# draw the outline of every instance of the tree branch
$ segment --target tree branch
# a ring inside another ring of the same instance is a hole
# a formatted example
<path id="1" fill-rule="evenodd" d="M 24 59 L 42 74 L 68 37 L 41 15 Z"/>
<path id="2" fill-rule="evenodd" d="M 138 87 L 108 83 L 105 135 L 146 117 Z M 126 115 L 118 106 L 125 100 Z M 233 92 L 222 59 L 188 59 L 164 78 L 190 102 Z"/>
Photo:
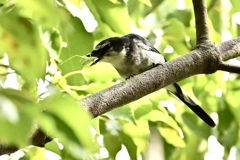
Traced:
<path id="1" fill-rule="evenodd" d="M 238 51 L 235 49 L 226 56 L 224 52 L 225 50 L 223 46 L 226 46 L 226 43 L 231 46 L 239 46 L 240 42 L 233 40 L 233 42 L 227 41 L 220 44 L 216 46 L 209 42 L 199 45 L 196 49 L 189 53 L 179 58 L 167 62 L 162 65 L 135 76 L 131 78 L 126 81 L 111 87 L 89 96 L 81 100 L 80 103 L 88 109 L 95 117 L 113 109 L 136 100 L 148 94 L 158 90 L 168 85 L 197 74 L 208 73 L 213 73 L 217 70 L 220 63 L 222 63 L 221 59 L 225 60 L 229 57 L 233 57 L 229 55 L 233 53 L 235 57 L 240 56 L 240 46 Z"/>
<path id="2" fill-rule="evenodd" d="M 240 37 L 234 39 L 218 44 L 217 47 L 218 49 L 221 54 L 221 57 L 223 61 L 225 61 L 239 56 L 240 52 Z"/>
<path id="3" fill-rule="evenodd" d="M 222 63 L 218 66 L 218 70 L 227 71 L 228 72 L 240 74 L 240 66 L 238 66 L 230 64 L 224 62 Z"/>
<path id="4" fill-rule="evenodd" d="M 233 39 L 225 42 L 218 45 L 217 46 L 218 50 L 220 51 L 222 60 L 225 61 L 229 59 L 234 58 L 238 56 L 239 56 L 240 52 L 240 37 Z M 223 62 L 218 66 L 218 70 L 228 71 L 229 72 L 236 73 L 240 74 L 240 67 L 238 66 L 231 65 Z"/>
<path id="5" fill-rule="evenodd" d="M 205 42 L 209 40 L 208 21 L 207 10 L 205 5 L 205 1 L 203 0 L 192 0 L 193 5 L 194 9 L 195 18 L 196 28 L 196 33 L 197 45 L 198 45 Z"/>

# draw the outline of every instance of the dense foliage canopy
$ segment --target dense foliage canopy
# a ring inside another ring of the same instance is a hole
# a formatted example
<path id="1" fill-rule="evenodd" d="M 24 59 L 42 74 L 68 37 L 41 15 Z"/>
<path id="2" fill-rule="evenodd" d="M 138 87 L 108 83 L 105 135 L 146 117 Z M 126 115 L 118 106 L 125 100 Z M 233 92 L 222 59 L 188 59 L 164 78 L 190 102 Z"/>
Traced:
<path id="1" fill-rule="evenodd" d="M 210 114 L 217 124 L 216 128 L 211 128 L 204 123 L 181 102 L 170 95 L 163 89 L 138 100 L 93 119 L 89 113 L 77 103 L 81 99 L 117 83 L 122 80 L 111 65 L 102 63 L 89 67 L 89 60 L 84 56 L 91 51 L 96 43 L 108 37 L 119 36 L 133 32 L 145 37 L 169 60 L 182 56 L 192 50 L 196 44 L 194 15 L 191 1 L 186 0 L 59 0 L 0 0 L 0 141 L 3 146 L 15 146 L 19 148 L 17 157 L 24 159 L 38 158 L 43 159 L 110 159 L 121 158 L 134 160 L 143 158 L 150 159 L 159 156 L 169 160 L 204 159 L 218 159 L 238 156 L 240 151 L 239 145 L 240 141 L 240 108 L 239 75 L 221 71 L 208 75 L 199 75 L 188 78 L 179 83 L 187 92 L 197 99 L 203 108 Z M 239 24 L 240 10 L 239 0 L 206 0 L 208 9 L 210 38 L 216 44 L 239 36 L 240 32 Z M 31 145 L 31 136 L 38 127 L 54 139 L 41 147 Z M 231 63 L 239 63 L 238 59 L 232 59 Z M 4 157 L 16 157 L 16 153 Z"/>

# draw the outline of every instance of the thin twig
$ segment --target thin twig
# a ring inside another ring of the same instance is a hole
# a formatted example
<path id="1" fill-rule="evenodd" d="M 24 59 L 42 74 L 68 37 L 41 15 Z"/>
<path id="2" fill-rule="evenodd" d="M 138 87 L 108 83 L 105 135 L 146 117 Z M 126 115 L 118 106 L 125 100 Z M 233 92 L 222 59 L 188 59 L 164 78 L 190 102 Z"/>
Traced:
<path id="1" fill-rule="evenodd" d="M 196 33 L 197 45 L 198 45 L 205 42 L 209 40 L 208 21 L 207 10 L 205 5 L 205 1 L 203 0 L 192 0 L 193 5 L 194 9 L 195 18 L 196 28 Z"/>
<path id="2" fill-rule="evenodd" d="M 240 74 L 240 66 L 229 64 L 225 62 L 221 63 L 218 67 L 218 70 L 227 71 L 228 72 Z"/>

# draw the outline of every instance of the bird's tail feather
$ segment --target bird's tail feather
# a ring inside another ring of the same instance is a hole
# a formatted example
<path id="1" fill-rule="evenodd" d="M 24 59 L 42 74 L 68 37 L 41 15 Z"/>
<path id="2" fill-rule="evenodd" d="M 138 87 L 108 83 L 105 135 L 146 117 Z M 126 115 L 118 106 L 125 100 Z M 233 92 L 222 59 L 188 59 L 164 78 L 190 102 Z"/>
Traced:
<path id="1" fill-rule="evenodd" d="M 187 93 L 183 91 L 177 83 L 175 83 L 166 87 L 165 88 L 170 92 L 177 97 L 183 102 L 196 114 L 206 123 L 210 126 L 213 127 L 215 126 L 215 124 L 214 122 L 206 112 L 195 102 L 193 100 Z"/>

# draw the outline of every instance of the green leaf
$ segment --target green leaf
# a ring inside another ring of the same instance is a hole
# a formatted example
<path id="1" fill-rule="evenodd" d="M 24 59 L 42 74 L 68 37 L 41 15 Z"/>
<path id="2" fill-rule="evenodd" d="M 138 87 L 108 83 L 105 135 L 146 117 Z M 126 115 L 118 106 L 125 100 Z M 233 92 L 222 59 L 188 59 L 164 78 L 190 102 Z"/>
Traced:
<path id="1" fill-rule="evenodd" d="M 34 109 L 35 104 L 30 100 L 29 95 L 28 95 L 24 92 L 19 91 L 15 90 L 8 89 L 4 90 L 0 90 L 0 136 L 1 142 L 5 143 L 6 144 L 15 145 L 19 147 L 21 147 L 25 146 L 29 143 L 29 139 L 28 139 L 32 130 L 33 124 L 33 120 L 29 114 L 25 111 L 29 108 L 33 108 Z"/>
<path id="2" fill-rule="evenodd" d="M 5 4 L 7 1 L 8 0 L 0 0 L 0 4 Z"/>
<path id="3" fill-rule="evenodd" d="M 146 143 L 142 143 L 143 139 L 146 141 L 147 139 L 146 132 L 144 132 L 147 127 L 146 125 L 143 125 L 143 123 L 139 123 L 139 126 L 134 125 L 133 123 L 129 123 L 128 121 L 124 121 L 120 119 L 121 120 L 101 120 L 100 123 L 100 132 L 105 138 L 105 135 L 108 139 L 104 140 L 105 147 L 111 151 L 113 151 L 113 153 L 109 153 L 113 156 L 114 156 L 121 146 L 121 143 L 125 145 L 128 151 L 131 158 L 132 159 L 136 159 L 137 152 L 136 151 L 137 147 L 135 146 L 138 146 L 139 151 L 143 151 L 142 146 L 146 146 Z M 115 136 L 115 138 L 114 142 L 116 142 L 116 143 L 112 143 L 112 139 L 114 138 Z M 137 143 L 139 145 L 136 145 L 136 141 Z M 113 148 L 112 147 L 111 149 L 112 145 L 114 145 Z"/>
<path id="4" fill-rule="evenodd" d="M 235 12 L 239 12 L 240 10 L 239 1 L 237 0 L 230 0 L 230 1 L 232 5 L 233 11 Z M 224 3 L 224 2 L 223 1 L 223 3 Z"/>
<path id="5" fill-rule="evenodd" d="M 93 46 L 93 38 L 91 34 L 86 31 L 80 19 L 69 15 L 68 23 L 67 24 L 65 23 L 61 24 L 62 35 L 65 35 L 61 38 L 67 43 L 67 47 L 63 48 L 61 54 L 60 53 L 60 58 L 62 61 L 60 68 L 62 70 L 62 74 L 64 75 L 71 72 L 75 71 L 80 70 L 84 67 L 83 62 L 83 58 L 82 60 L 80 56 L 84 55 L 88 53 L 92 50 Z M 67 78 L 68 84 L 75 85 L 81 85 L 85 83 L 85 81 L 82 75 L 83 74 L 74 74 L 68 77 Z"/>
<path id="6" fill-rule="evenodd" d="M 174 12 L 170 13 L 167 17 L 168 19 L 175 18 L 176 18 L 181 22 L 187 27 L 191 26 L 190 25 L 190 22 L 192 17 L 191 10 L 175 10 Z"/>
<path id="7" fill-rule="evenodd" d="M 18 117 L 16 121 L 12 122 L 12 119 L 6 119 L 3 117 L 0 118 L 0 136 L 1 142 L 6 143 L 4 144 L 16 145 L 20 147 L 21 147 L 25 146 L 29 144 L 28 138 L 32 130 L 32 126 L 33 122 L 31 118 L 30 118 L 25 114 L 21 112 L 19 112 L 17 113 Z M 2 105 L 6 105 L 6 101 L 2 102 L 0 107 L 1 107 L 2 110 Z M 9 111 L 13 111 L 11 110 L 9 109 Z M 8 107 L 10 106 L 5 106 Z"/>
<path id="8" fill-rule="evenodd" d="M 105 63 L 99 63 L 90 67 L 85 67 L 82 71 L 82 73 L 87 82 L 92 82 L 103 83 L 115 81 L 120 78 L 119 74 L 117 72 L 113 67 L 111 64 Z"/>
<path id="9" fill-rule="evenodd" d="M 52 49 L 58 53 L 60 52 L 62 48 L 62 42 L 63 44 L 62 39 L 62 38 L 59 32 L 55 30 L 51 30 L 49 33 L 50 35 L 50 39 L 51 43 L 50 45 L 51 49 Z M 54 58 L 56 55 L 54 54 L 55 55 L 51 55 L 51 50 L 49 50 L 48 48 L 49 53 L 50 51 L 50 56 Z M 48 41 L 47 43 L 49 43 Z"/>
<path id="10" fill-rule="evenodd" d="M 55 141 L 57 140 L 53 140 L 45 144 L 45 149 L 46 149 L 55 153 L 59 155 L 61 154 L 61 150 L 59 146 L 58 142 Z"/>
<path id="11" fill-rule="evenodd" d="M 147 3 L 144 7 L 142 13 L 143 11 L 143 16 L 140 16 L 139 18 L 148 16 L 148 15 L 152 13 L 155 14 L 155 10 L 157 10 L 164 0 L 150 0 L 150 2 L 147 6 Z M 132 1 L 132 7 L 133 5 L 135 8 L 136 4 L 136 1 Z M 130 3 L 131 1 L 127 2 Z M 140 12 L 139 14 L 141 14 Z"/>
<path id="12" fill-rule="evenodd" d="M 22 9 L 22 10 L 21 14 L 26 17 L 32 18 L 33 19 L 40 24 L 44 26 L 51 27 L 56 27 L 60 20 L 61 15 L 62 16 L 62 20 L 64 19 L 64 15 L 62 14 L 61 13 L 58 7 L 56 7 L 57 5 L 55 1 L 56 0 L 43 0 L 39 1 L 25 0 L 19 0 L 15 2 L 17 6 Z"/>
<path id="13" fill-rule="evenodd" d="M 220 132 L 220 134 L 218 138 L 218 139 L 221 144 L 221 145 L 225 146 L 226 149 L 230 150 L 231 148 L 232 147 L 237 144 L 237 141 L 239 144 L 239 127 L 236 121 L 233 121 L 229 126 L 229 127 L 222 132 Z"/>
<path id="14" fill-rule="evenodd" d="M 152 111 L 152 105 L 151 101 L 147 100 L 143 98 L 141 99 L 139 99 L 139 100 L 132 103 L 131 104 L 132 107 L 134 111 L 134 115 L 136 119 L 141 119 L 141 116 L 142 118 L 145 114 L 146 115 Z"/>
<path id="15" fill-rule="evenodd" d="M 180 136 L 178 131 L 176 129 L 168 127 L 160 126 L 159 125 L 158 129 L 161 134 L 167 142 L 168 143 L 176 147 L 185 147 L 186 143 L 184 141 L 183 137 Z"/>
<path id="16" fill-rule="evenodd" d="M 132 111 L 129 105 L 126 105 L 122 107 L 119 107 L 111 111 L 104 114 L 105 115 L 111 119 L 116 119 L 130 121 L 128 122 L 134 123 L 134 121 Z"/>
<path id="17" fill-rule="evenodd" d="M 101 133 L 104 137 L 103 142 L 104 140 L 104 147 L 108 150 L 109 154 L 109 157 L 114 159 L 115 158 L 117 153 L 121 150 L 122 141 L 118 133 L 119 130 L 121 130 L 120 123 L 118 121 L 114 120 L 112 120 L 104 121 L 100 119 L 99 123 L 100 135 Z M 114 143 L 111 142 L 115 141 L 114 142 Z"/>
<path id="18" fill-rule="evenodd" d="M 22 156 L 19 160 L 20 160 L 34 159 L 32 160 L 36 159 L 47 160 L 47 159 L 44 154 L 45 150 L 44 148 L 33 146 L 32 148 L 31 146 L 25 154 L 23 158 Z"/>
<path id="19" fill-rule="evenodd" d="M 219 108 L 218 114 L 219 118 L 219 123 L 217 127 L 220 133 L 224 133 L 225 131 L 229 129 L 229 128 L 232 124 L 234 120 L 234 116 L 230 109 L 228 104 L 225 102 L 223 106 Z"/>
<path id="20" fill-rule="evenodd" d="M 212 34 L 211 29 L 213 32 L 213 30 L 219 33 L 221 33 L 223 28 L 222 29 L 224 21 L 225 23 L 227 23 L 230 21 L 226 20 L 226 21 L 224 20 L 223 22 L 223 14 L 222 16 L 223 11 L 216 9 L 214 9 L 215 8 L 217 8 L 221 7 L 222 3 L 223 3 L 225 2 L 221 2 L 219 1 L 215 3 L 214 8 L 211 11 L 210 13 L 209 11 L 209 19 L 211 28 L 210 26 L 209 30 L 210 28 L 210 34 L 213 35 L 215 34 Z"/>
<path id="21" fill-rule="evenodd" d="M 23 17 L 18 16 L 18 13 L 14 9 L 5 14 L 0 13 L 0 37 L 2 37 L 0 40 L 0 52 L 7 52 L 9 59 L 11 69 L 12 68 L 24 78 L 28 82 L 33 82 L 37 78 L 43 78 L 45 74 L 46 69 L 46 65 L 47 55 L 45 50 L 42 45 L 42 44 L 37 27 L 33 25 L 33 24 L 30 20 Z"/>
<path id="22" fill-rule="evenodd" d="M 117 154 L 121 149 L 122 142 L 119 136 L 120 135 L 113 135 L 109 133 L 105 133 L 107 134 L 104 134 L 104 145 L 108 151 L 109 153 L 109 158 L 115 159 L 115 158 Z"/>
<path id="23" fill-rule="evenodd" d="M 113 32 L 121 34 L 125 34 L 130 32 L 130 24 L 129 17 L 128 13 L 127 6 L 123 0 L 119 0 L 118 3 L 112 3 L 111 1 L 107 0 L 101 0 L 97 1 L 93 0 L 84 0 L 87 5 L 95 17 L 98 23 L 100 28 L 105 32 L 102 33 L 107 35 L 105 36 L 111 36 L 112 33 L 109 32 Z M 106 34 L 106 29 L 108 30 L 112 30 L 107 33 Z M 109 26 L 110 28 L 107 27 Z"/>
<path id="24" fill-rule="evenodd" d="M 147 144 L 148 144 L 149 132 L 149 128 L 148 121 L 140 120 L 136 120 L 136 122 L 135 124 L 127 122 L 125 123 L 121 123 L 122 126 L 121 126 L 124 133 L 124 134 L 128 135 L 132 139 L 134 143 L 137 147 L 139 152 L 145 152 Z"/>
<path id="25" fill-rule="evenodd" d="M 137 147 L 132 138 L 133 137 L 131 137 L 123 132 L 119 132 L 123 145 L 124 144 L 128 151 L 129 155 L 132 160 L 137 159 Z"/>
<path id="26" fill-rule="evenodd" d="M 228 103 L 229 108 L 231 112 L 234 116 L 234 118 L 237 122 L 239 126 L 240 123 L 240 118 L 238 114 L 240 111 L 239 105 L 239 101 L 235 98 L 240 96 L 240 92 L 238 91 L 230 91 L 232 92 L 228 92 L 226 95 L 226 100 L 225 98 L 227 105 Z"/>
<path id="27" fill-rule="evenodd" d="M 172 120 L 174 119 L 166 113 L 156 110 L 151 111 L 148 115 L 147 113 L 147 115 L 142 117 L 141 120 L 145 120 L 143 119 L 148 120 L 154 122 L 162 122 L 168 125 L 177 130 L 179 129 L 178 125 L 177 125 L 176 121 Z"/>
<path id="28" fill-rule="evenodd" d="M 144 4 L 148 6 L 148 7 L 152 6 L 151 1 L 152 0 L 138 0 L 139 2 Z"/>
<path id="29" fill-rule="evenodd" d="M 184 122 L 195 134 L 196 135 L 199 137 L 201 137 L 207 139 L 209 136 L 211 132 L 211 128 L 206 124 L 203 121 L 201 125 L 199 124 L 200 118 L 199 118 L 194 114 L 185 112 L 185 113 L 182 114 L 182 117 Z"/>
<path id="30" fill-rule="evenodd" d="M 93 151 L 97 148 L 93 143 L 89 128 L 91 119 L 88 113 L 72 99 L 67 96 L 64 96 L 60 94 L 53 94 L 39 103 L 46 109 L 45 113 L 36 115 L 36 119 L 37 118 L 42 128 L 53 137 L 58 138 L 60 142 L 68 149 L 71 154 L 78 158 L 86 156 L 87 151 Z"/>
<path id="31" fill-rule="evenodd" d="M 178 41 L 178 42 L 186 40 L 185 39 L 186 34 L 185 32 L 185 28 L 182 22 L 175 18 L 171 18 L 173 19 L 170 19 L 165 27 L 163 28 L 164 34 L 162 38 L 165 39 L 173 41 Z M 176 40 L 176 36 L 177 34 L 178 38 Z"/>
<path id="32" fill-rule="evenodd" d="M 179 54 L 177 55 L 180 56 L 178 55 L 183 55 L 189 52 L 190 51 L 188 47 L 185 42 L 186 41 L 178 42 L 174 41 L 176 40 L 168 40 L 168 44 L 174 48 L 175 53 Z"/>

